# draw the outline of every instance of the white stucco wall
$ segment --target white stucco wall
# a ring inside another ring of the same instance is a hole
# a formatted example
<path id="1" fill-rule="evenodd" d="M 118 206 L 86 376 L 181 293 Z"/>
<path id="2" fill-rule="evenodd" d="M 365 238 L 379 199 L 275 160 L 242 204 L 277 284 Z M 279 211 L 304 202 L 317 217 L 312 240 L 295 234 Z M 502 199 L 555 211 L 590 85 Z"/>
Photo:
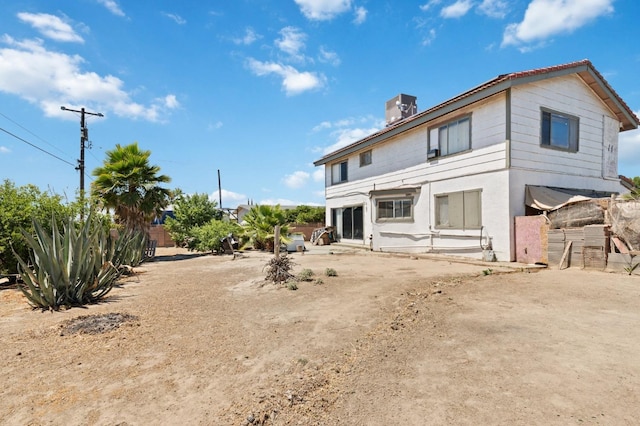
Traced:
<path id="1" fill-rule="evenodd" d="M 617 148 L 617 134 L 603 138 L 614 117 L 597 96 L 575 75 L 512 87 L 510 96 L 511 106 L 507 107 L 507 96 L 502 93 L 447 115 L 373 147 L 371 165 L 360 168 L 358 153 L 349 157 L 349 182 L 331 186 L 331 168 L 326 167 L 327 222 L 331 222 L 331 209 L 355 205 L 364 205 L 364 235 L 373 234 L 373 250 L 400 252 L 438 252 L 475 257 L 482 257 L 480 243 L 481 231 L 477 229 L 457 230 L 439 230 L 435 228 L 435 195 L 478 189 L 482 190 L 482 235 L 491 237 L 497 260 L 515 260 L 513 225 L 514 217 L 525 213 L 525 185 L 537 185 L 619 192 L 621 188 L 614 169 L 616 165 L 610 158 L 607 168 L 603 166 L 604 146 Z M 540 147 L 540 107 L 579 117 L 579 149 L 576 153 Z M 431 160 L 426 159 L 429 137 L 434 137 L 439 126 L 451 119 L 471 113 L 472 150 Z M 401 222 L 377 222 L 375 216 L 376 191 L 407 188 L 414 198 L 413 220 Z M 511 141 L 506 141 L 507 111 L 510 111 Z M 369 245 L 366 237 L 361 243 Z"/>
<path id="2" fill-rule="evenodd" d="M 559 175 L 569 175 L 602 178 L 603 140 L 605 117 L 615 118 L 602 102 L 584 83 L 578 76 L 571 75 L 516 87 L 512 89 L 511 126 L 511 164 L 513 168 L 540 171 L 546 171 Z M 568 152 L 540 146 L 541 107 L 579 117 L 579 152 Z"/>

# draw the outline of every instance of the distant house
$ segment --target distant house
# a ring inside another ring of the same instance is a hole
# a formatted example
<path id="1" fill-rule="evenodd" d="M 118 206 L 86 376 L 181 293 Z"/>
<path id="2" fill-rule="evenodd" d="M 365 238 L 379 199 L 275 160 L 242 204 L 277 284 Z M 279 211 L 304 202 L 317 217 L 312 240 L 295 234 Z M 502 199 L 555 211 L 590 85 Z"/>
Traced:
<path id="1" fill-rule="evenodd" d="M 326 155 L 315 162 L 315 166 L 325 166 L 325 193 L 328 225 L 335 226 L 340 241 L 392 252 L 435 252 L 480 257 L 490 248 L 498 260 L 514 260 L 514 217 L 526 214 L 526 199 L 535 198 L 535 190 L 551 188 L 570 194 L 607 194 L 627 192 L 618 175 L 618 133 L 638 127 L 639 119 L 587 59 L 567 64 L 501 75 L 470 90 L 417 114 L 414 96 L 401 95 L 387 102 L 387 127 L 356 142 Z"/>

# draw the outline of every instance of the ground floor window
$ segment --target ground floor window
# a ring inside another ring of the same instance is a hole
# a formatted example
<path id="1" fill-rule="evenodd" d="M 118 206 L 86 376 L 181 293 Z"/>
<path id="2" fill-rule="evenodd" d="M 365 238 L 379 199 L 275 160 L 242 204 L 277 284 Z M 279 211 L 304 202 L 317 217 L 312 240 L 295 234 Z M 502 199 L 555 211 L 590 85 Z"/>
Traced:
<path id="1" fill-rule="evenodd" d="M 435 195 L 436 223 L 436 228 L 469 229 L 476 229 L 481 227 L 481 197 L 482 191 L 478 189 L 479 190 L 463 191 L 445 194 Z"/>
<path id="2" fill-rule="evenodd" d="M 332 214 L 332 224 L 336 229 L 337 238 L 352 239 L 358 239 L 363 240 L 364 233 L 363 216 L 363 206 L 354 206 L 352 207 L 335 208 L 331 210 Z"/>
<path id="3" fill-rule="evenodd" d="M 377 218 L 379 221 L 402 220 L 409 220 L 413 218 L 413 198 L 403 198 L 401 199 L 382 199 L 377 201 Z"/>

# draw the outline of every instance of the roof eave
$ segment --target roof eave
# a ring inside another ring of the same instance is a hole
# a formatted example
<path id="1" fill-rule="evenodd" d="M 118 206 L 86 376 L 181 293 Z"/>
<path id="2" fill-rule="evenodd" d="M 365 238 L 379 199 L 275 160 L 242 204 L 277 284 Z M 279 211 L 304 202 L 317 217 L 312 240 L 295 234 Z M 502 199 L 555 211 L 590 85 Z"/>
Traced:
<path id="1" fill-rule="evenodd" d="M 362 150 L 429 122 L 449 113 L 477 102 L 501 92 L 504 91 L 512 85 L 512 81 L 507 80 L 467 96 L 461 95 L 457 97 L 463 97 L 454 101 L 447 101 L 437 106 L 408 118 L 390 128 L 386 128 L 379 131 L 347 146 L 331 153 L 314 162 L 314 166 L 320 166 L 334 161 Z"/>
<path id="2" fill-rule="evenodd" d="M 482 100 L 513 87 L 548 79 L 573 74 L 578 75 L 616 116 L 621 124 L 620 131 L 636 129 L 640 124 L 640 120 L 609 85 L 604 78 L 593 66 L 589 60 L 583 60 L 573 63 L 552 67 L 541 72 L 537 70 L 502 75 L 423 112 L 408 118 L 399 123 L 384 129 L 329 154 L 314 162 L 315 166 L 323 165 L 345 157 L 422 125 L 439 117 Z"/>

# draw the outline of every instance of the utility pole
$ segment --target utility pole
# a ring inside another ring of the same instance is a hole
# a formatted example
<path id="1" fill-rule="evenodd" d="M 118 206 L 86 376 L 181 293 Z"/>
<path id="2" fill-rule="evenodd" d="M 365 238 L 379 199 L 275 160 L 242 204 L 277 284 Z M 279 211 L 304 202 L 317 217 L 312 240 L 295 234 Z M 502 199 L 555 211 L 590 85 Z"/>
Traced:
<path id="1" fill-rule="evenodd" d="M 85 158 L 84 154 L 85 148 L 85 143 L 88 139 L 88 130 L 85 124 L 85 115 L 89 115 L 101 117 L 105 116 L 101 113 L 87 112 L 84 107 L 79 110 L 69 109 L 62 105 L 60 110 L 80 113 L 80 157 L 76 170 L 79 170 L 80 176 L 80 199 L 81 205 L 80 218 L 83 219 L 84 211 L 84 192 Z"/>
<path id="2" fill-rule="evenodd" d="M 220 169 L 218 169 L 218 179 L 219 197 L 219 207 L 222 211 L 222 199 L 221 184 L 221 180 Z"/>

